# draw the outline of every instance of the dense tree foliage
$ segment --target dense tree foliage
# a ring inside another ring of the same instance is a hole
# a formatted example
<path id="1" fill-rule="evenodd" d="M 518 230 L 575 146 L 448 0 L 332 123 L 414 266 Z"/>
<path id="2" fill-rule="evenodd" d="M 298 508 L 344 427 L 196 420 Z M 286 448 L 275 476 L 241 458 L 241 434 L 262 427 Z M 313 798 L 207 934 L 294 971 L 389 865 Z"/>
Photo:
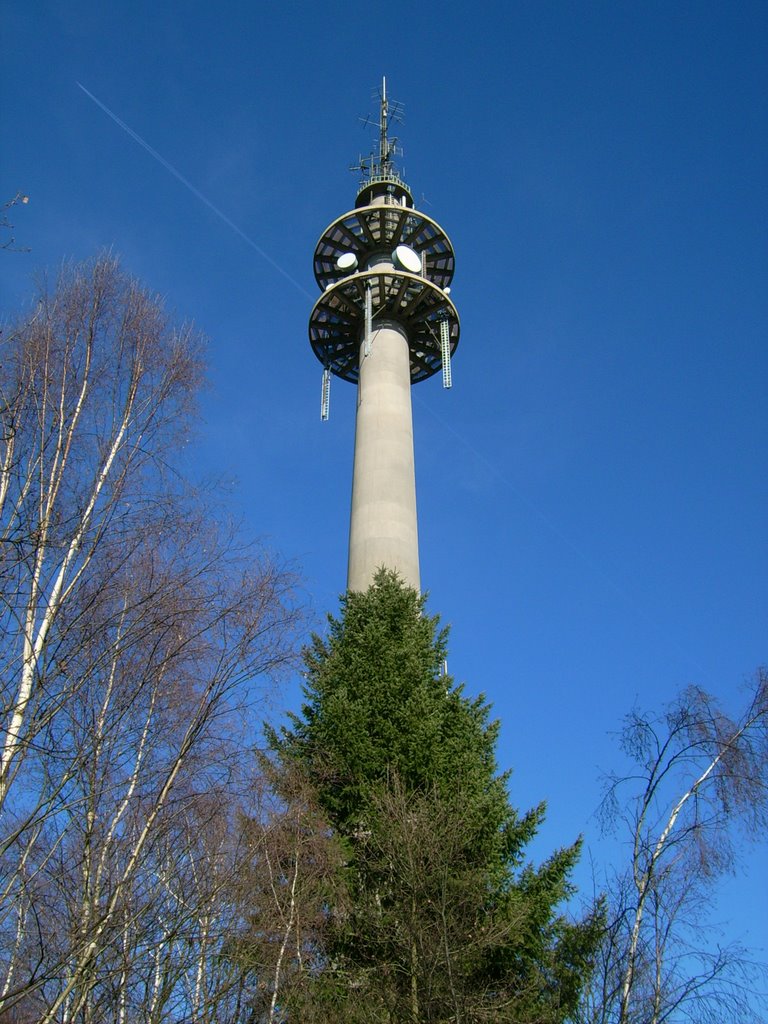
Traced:
<path id="1" fill-rule="evenodd" d="M 330 618 L 327 638 L 315 636 L 306 656 L 306 703 L 287 729 L 270 737 L 283 771 L 300 772 L 312 787 L 332 833 L 344 846 L 347 897 L 340 906 L 329 906 L 323 965 L 306 982 L 317 1018 L 385 1022 L 563 1021 L 574 1007 L 589 969 L 599 927 L 599 913 L 573 924 L 562 914 L 562 903 L 571 895 L 570 875 L 580 844 L 556 852 L 538 869 L 526 863 L 526 849 L 543 816 L 542 806 L 520 816 L 508 803 L 506 776 L 498 774 L 494 751 L 498 729 L 483 698 L 470 699 L 444 672 L 447 632 L 425 611 L 425 599 L 383 569 L 368 592 L 347 594 L 340 618 Z"/>

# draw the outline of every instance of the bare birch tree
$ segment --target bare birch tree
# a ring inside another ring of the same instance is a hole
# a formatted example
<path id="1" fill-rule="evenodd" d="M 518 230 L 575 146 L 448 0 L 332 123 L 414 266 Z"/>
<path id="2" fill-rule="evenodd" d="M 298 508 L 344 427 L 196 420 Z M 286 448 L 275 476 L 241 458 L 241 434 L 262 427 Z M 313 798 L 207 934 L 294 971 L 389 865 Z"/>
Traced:
<path id="1" fill-rule="evenodd" d="M 15 239 L 12 234 L 14 226 L 9 219 L 8 211 L 19 204 L 26 205 L 29 201 L 29 197 L 19 190 L 12 199 L 4 201 L 0 206 L 0 250 L 5 250 L 13 252 L 28 252 L 28 248 L 21 248 L 17 247 Z"/>
<path id="2" fill-rule="evenodd" d="M 254 549 L 242 549 L 170 466 L 187 437 L 202 370 L 200 340 L 191 329 L 170 325 L 158 301 L 122 273 L 113 259 L 104 256 L 85 267 L 67 267 L 53 290 L 42 289 L 35 312 L 4 335 L 0 389 L 0 1018 L 58 1022 L 208 1020 L 218 997 L 200 965 L 213 965 L 227 913 L 220 876 L 232 854 L 222 816 L 236 820 L 233 785 L 243 758 L 238 727 L 258 680 L 289 658 L 294 620 L 290 574 Z M 207 795 L 219 793 L 215 815 Z"/>
<path id="3" fill-rule="evenodd" d="M 718 879 L 734 866 L 739 838 L 764 838 L 768 800 L 768 673 L 761 669 L 752 681 L 746 706 L 738 718 L 727 715 L 711 695 L 690 687 L 658 717 L 634 711 L 627 718 L 621 737 L 622 748 L 635 766 L 630 775 L 610 776 L 603 811 L 608 826 L 618 825 L 630 842 L 630 867 L 608 880 L 610 919 L 591 988 L 580 1019 L 595 1024 L 661 1024 L 668 1021 L 733 1022 L 753 1019 L 759 971 L 740 945 L 721 946 L 705 938 L 712 896 Z"/>

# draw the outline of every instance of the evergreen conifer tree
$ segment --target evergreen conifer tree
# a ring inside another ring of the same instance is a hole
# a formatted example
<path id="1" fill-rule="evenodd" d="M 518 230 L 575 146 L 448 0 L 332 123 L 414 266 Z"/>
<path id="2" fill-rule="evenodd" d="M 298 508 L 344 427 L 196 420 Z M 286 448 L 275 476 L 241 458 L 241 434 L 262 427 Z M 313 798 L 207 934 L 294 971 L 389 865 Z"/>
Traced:
<path id="1" fill-rule="evenodd" d="M 498 729 L 483 698 L 469 699 L 444 671 L 448 631 L 425 612 L 425 598 L 402 583 L 396 574 L 381 569 L 369 591 L 344 596 L 340 618 L 329 617 L 328 638 L 315 637 L 306 655 L 306 702 L 289 727 L 270 737 L 279 764 L 309 781 L 344 851 L 347 897 L 341 906 L 327 908 L 330 925 L 324 934 L 323 968 L 310 984 L 301 1019 L 333 1020 L 402 1024 L 474 1024 L 482 1021 L 554 1024 L 565 1020 L 576 1005 L 598 939 L 600 910 L 575 923 L 566 919 L 560 906 L 573 891 L 568 877 L 578 855 L 579 843 L 556 852 L 538 869 L 526 863 L 525 851 L 543 817 L 543 805 L 521 816 L 508 803 L 506 775 L 499 775 L 494 754 Z"/>

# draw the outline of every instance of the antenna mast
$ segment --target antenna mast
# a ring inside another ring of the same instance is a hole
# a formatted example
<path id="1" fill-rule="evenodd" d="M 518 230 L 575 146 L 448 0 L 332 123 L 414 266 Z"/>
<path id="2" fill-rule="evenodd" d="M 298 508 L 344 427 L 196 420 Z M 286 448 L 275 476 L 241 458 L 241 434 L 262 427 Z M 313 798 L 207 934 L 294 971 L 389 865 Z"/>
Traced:
<path id="1" fill-rule="evenodd" d="M 389 126 L 391 122 L 404 123 L 404 109 L 402 103 L 388 100 L 386 89 L 386 78 L 383 76 L 381 89 L 379 93 L 379 116 L 376 122 L 370 115 L 363 119 L 363 124 L 378 127 L 378 153 L 375 147 L 369 156 L 360 156 L 358 163 L 350 169 L 362 173 L 361 190 L 372 184 L 384 182 L 394 184 L 407 191 L 412 204 L 412 197 L 395 164 L 395 157 L 403 155 L 397 137 L 389 138 Z"/>
<path id="2" fill-rule="evenodd" d="M 388 116 L 388 104 L 386 96 L 386 76 L 382 77 L 382 85 L 380 111 L 380 140 L 379 149 L 381 173 L 388 173 L 391 171 L 390 160 L 390 146 L 388 138 L 387 122 Z"/>

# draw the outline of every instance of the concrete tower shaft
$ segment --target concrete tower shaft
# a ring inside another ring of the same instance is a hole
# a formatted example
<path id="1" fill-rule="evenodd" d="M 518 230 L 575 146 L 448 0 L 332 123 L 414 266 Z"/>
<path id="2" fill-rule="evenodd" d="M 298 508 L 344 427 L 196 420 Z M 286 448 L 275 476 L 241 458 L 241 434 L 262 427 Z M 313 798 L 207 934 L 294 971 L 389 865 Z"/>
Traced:
<path id="1" fill-rule="evenodd" d="M 408 337 L 396 321 L 382 321 L 372 329 L 369 341 L 361 340 L 349 546 L 348 589 L 360 591 L 368 587 L 377 568 L 382 565 L 397 570 L 406 582 L 418 589 L 420 584 L 416 504 L 415 468 L 410 383 Z"/>
<path id="2" fill-rule="evenodd" d="M 413 207 L 412 195 L 391 162 L 395 148 L 386 133 L 388 103 L 383 89 L 379 155 L 360 162 L 366 176 L 358 193 L 356 208 L 333 221 L 323 233 L 315 250 L 314 272 L 322 293 L 312 311 L 309 327 L 310 344 L 324 368 L 324 402 L 331 373 L 358 385 L 348 576 L 348 589 L 365 590 L 380 566 L 397 570 L 410 585 L 420 588 L 413 435 L 410 386 L 442 370 L 444 386 L 450 386 L 450 359 L 459 341 L 459 316 L 448 295 L 454 269 L 454 251 L 448 238 L 436 222 Z"/>

